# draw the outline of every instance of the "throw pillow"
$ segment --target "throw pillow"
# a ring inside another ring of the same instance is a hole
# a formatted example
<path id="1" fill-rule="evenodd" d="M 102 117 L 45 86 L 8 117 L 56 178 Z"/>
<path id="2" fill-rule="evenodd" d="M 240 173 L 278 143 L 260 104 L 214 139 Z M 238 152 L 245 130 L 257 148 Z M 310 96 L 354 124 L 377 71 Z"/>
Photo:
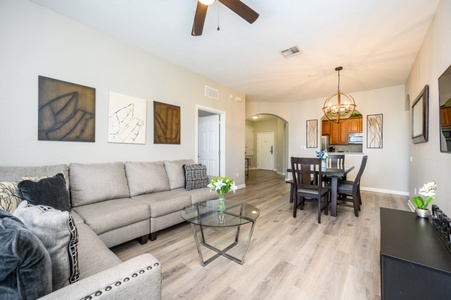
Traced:
<path id="1" fill-rule="evenodd" d="M 22 200 L 20 194 L 18 187 L 18 183 L 16 182 L 0 182 L 0 208 L 11 213 L 14 211 L 21 201 Z"/>
<path id="2" fill-rule="evenodd" d="M 46 295 L 52 291 L 51 267 L 52 268 L 50 257 L 41 241 L 17 218 L 5 211 L 0 210 L 0 294 L 2 299 L 36 299 Z"/>
<path id="3" fill-rule="evenodd" d="M 185 189 L 188 190 L 203 188 L 207 186 L 209 182 L 206 169 L 206 166 L 199 164 L 193 164 L 189 165 L 183 165 L 183 168 L 185 172 Z"/>
<path id="4" fill-rule="evenodd" d="M 69 195 L 63 173 L 60 173 L 52 177 L 44 178 L 36 182 L 29 180 L 24 180 L 19 183 L 18 186 L 20 193 L 23 199 L 28 201 L 32 204 L 37 205 L 46 205 L 62 211 L 70 211 L 71 207 L 70 202 Z"/>
<path id="5" fill-rule="evenodd" d="M 53 289 L 54 291 L 78 280 L 79 275 L 78 264 L 78 233 L 73 219 L 69 212 L 57 210 L 51 207 L 42 205 L 31 205 L 26 201 L 22 201 L 17 208 L 14 213 L 41 241 L 49 253 L 52 263 L 52 277 Z"/>
<path id="6" fill-rule="evenodd" d="M 185 159 L 187 160 L 182 160 L 164 161 L 164 164 L 168 179 L 169 179 L 169 183 L 170 187 L 171 190 L 179 188 L 183 188 L 185 184 L 185 177 L 183 167 L 184 164 L 192 164 L 195 162 L 191 159 Z"/>

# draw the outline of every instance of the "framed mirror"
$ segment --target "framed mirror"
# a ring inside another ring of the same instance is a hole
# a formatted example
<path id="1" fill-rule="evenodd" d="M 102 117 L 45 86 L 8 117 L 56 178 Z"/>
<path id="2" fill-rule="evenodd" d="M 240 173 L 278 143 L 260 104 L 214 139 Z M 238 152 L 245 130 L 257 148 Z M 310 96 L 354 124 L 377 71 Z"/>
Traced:
<path id="1" fill-rule="evenodd" d="M 428 98 L 429 92 L 429 86 L 425 84 L 425 86 L 413 103 L 411 112 L 412 114 L 412 137 L 413 143 L 422 143 L 428 141 L 428 118 L 429 96 Z"/>
<path id="2" fill-rule="evenodd" d="M 440 121 L 440 130 L 439 134 L 440 138 L 440 152 L 451 152 L 451 66 L 438 78 L 439 92 L 439 99 Z"/>

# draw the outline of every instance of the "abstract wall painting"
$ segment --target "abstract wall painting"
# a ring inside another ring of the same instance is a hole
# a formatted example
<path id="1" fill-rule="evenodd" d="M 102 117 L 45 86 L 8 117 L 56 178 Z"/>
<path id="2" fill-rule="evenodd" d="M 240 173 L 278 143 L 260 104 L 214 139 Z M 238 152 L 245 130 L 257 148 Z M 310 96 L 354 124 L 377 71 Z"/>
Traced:
<path id="1" fill-rule="evenodd" d="M 307 120 L 306 123 L 306 147 L 309 148 L 317 148 L 318 146 L 318 120 Z"/>
<path id="2" fill-rule="evenodd" d="M 146 124 L 147 100 L 112 92 L 109 92 L 109 111 L 108 134 L 108 142 L 115 143 L 145 144 L 146 140 Z"/>
<path id="3" fill-rule="evenodd" d="M 367 148 L 383 148 L 383 115 L 381 114 L 375 114 L 373 115 L 368 115 L 367 118 Z"/>
<path id="4" fill-rule="evenodd" d="M 154 144 L 180 144 L 181 128 L 181 120 L 180 107 L 178 106 L 162 103 L 154 101 Z"/>
<path id="5" fill-rule="evenodd" d="M 80 85 L 42 76 L 38 76 L 38 140 L 61 141 L 95 142 L 95 89 L 90 87 Z"/>

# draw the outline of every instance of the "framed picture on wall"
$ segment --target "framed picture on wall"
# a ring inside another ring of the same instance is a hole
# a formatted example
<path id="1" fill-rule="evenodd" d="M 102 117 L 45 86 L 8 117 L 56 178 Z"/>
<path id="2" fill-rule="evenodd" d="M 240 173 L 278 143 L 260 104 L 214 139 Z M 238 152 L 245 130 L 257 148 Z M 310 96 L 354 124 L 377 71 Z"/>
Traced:
<path id="1" fill-rule="evenodd" d="M 318 146 L 318 120 L 307 120 L 306 123 L 306 147 L 309 148 L 317 148 Z"/>
<path id="2" fill-rule="evenodd" d="M 411 112 L 412 132 L 412 139 L 413 143 L 422 143 L 428 141 L 428 117 L 429 113 L 428 109 L 429 105 L 429 86 L 425 84 L 425 86 L 413 103 Z"/>
<path id="3" fill-rule="evenodd" d="M 368 115 L 367 118 L 367 148 L 371 149 L 372 148 L 383 148 L 383 115 L 381 114 L 374 114 L 372 115 Z"/>
<path id="4" fill-rule="evenodd" d="M 173 105 L 154 101 L 154 144 L 180 144 L 181 140 L 181 122 L 180 107 Z"/>

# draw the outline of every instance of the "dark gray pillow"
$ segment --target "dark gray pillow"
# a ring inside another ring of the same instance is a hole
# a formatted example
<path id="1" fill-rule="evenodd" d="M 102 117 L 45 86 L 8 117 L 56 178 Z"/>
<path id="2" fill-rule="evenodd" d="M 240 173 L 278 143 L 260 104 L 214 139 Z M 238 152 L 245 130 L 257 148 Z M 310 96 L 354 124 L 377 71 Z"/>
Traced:
<path id="1" fill-rule="evenodd" d="M 44 178 L 36 182 L 29 180 L 24 180 L 19 183 L 18 186 L 20 193 L 23 199 L 34 205 L 46 205 L 62 211 L 70 211 L 71 207 L 70 202 L 69 195 L 63 173 L 60 173 L 52 177 Z"/>
<path id="2" fill-rule="evenodd" d="M 17 218 L 4 210 L 0 210 L 0 298 L 5 299 L 36 299 L 52 292 L 52 264 L 49 255 L 41 241 Z"/>
<path id="3" fill-rule="evenodd" d="M 185 189 L 188 190 L 203 188 L 207 186 L 209 182 L 206 169 L 206 166 L 205 166 L 201 164 L 184 164 L 183 168 L 185 172 Z"/>

